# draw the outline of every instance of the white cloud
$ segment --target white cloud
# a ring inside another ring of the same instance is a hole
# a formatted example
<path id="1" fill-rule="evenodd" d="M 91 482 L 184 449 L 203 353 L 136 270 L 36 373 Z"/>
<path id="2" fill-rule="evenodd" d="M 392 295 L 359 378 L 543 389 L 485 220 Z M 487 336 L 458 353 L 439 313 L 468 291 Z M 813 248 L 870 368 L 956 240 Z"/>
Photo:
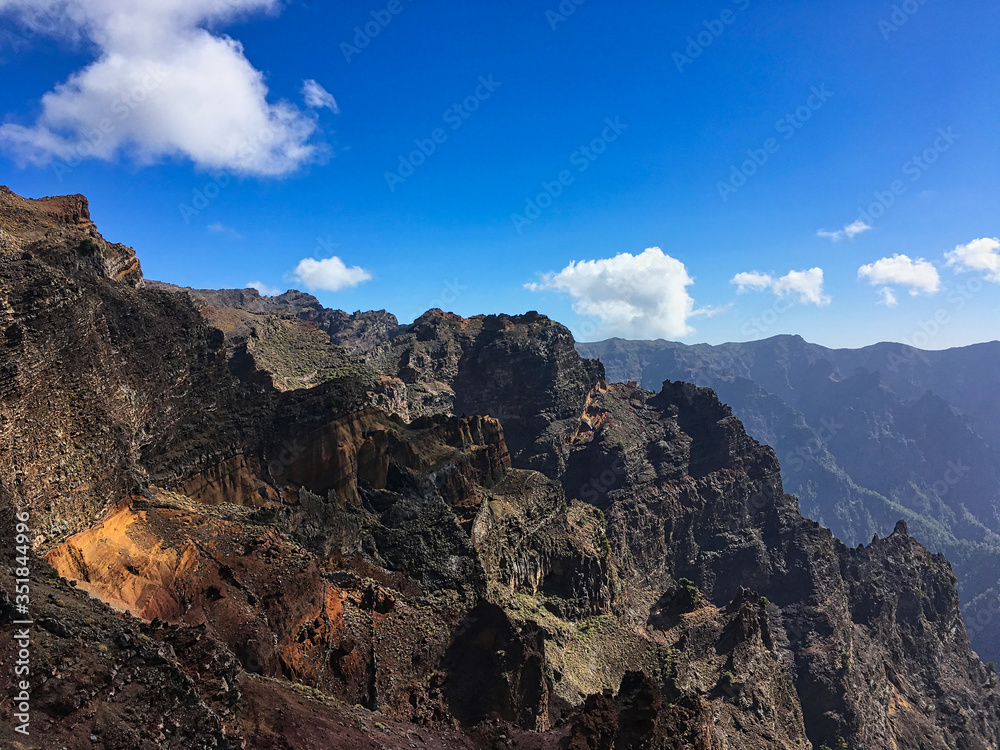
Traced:
<path id="1" fill-rule="evenodd" d="M 837 241 L 846 238 L 851 239 L 860 234 L 870 230 L 872 227 L 859 219 L 840 230 L 832 231 L 821 230 L 817 231 L 817 236 L 831 239 Z"/>
<path id="2" fill-rule="evenodd" d="M 738 285 L 738 293 L 744 293 L 751 290 L 756 291 L 762 291 L 771 287 L 775 280 L 772 276 L 758 272 L 742 272 L 735 275 L 730 283 Z"/>
<path id="3" fill-rule="evenodd" d="M 282 290 L 268 285 L 260 281 L 254 281 L 246 283 L 245 288 L 251 288 L 256 290 L 263 296 L 276 296 L 281 294 Z"/>
<path id="4" fill-rule="evenodd" d="M 824 293 L 824 272 L 822 268 L 815 267 L 804 271 L 791 271 L 784 276 L 778 277 L 756 271 L 737 273 L 729 283 L 737 285 L 739 294 L 749 291 L 770 291 L 781 298 L 787 295 L 797 295 L 801 304 L 814 304 L 818 306 L 830 305 L 831 298 Z"/>
<path id="5" fill-rule="evenodd" d="M 281 176 L 323 156 L 324 148 L 312 142 L 317 118 L 283 101 L 270 103 L 264 75 L 250 64 L 239 41 L 205 28 L 256 13 L 279 11 L 279 0 L 0 0 L 0 12 L 23 25 L 74 41 L 86 40 L 97 51 L 96 60 L 73 74 L 42 97 L 37 122 L 28 126 L 8 122 L 0 127 L 0 143 L 22 163 L 45 165 L 59 158 L 72 164 L 82 158 L 113 159 L 123 154 L 144 165 L 168 158 L 187 158 L 201 168 L 227 170 L 246 175 Z"/>
<path id="6" fill-rule="evenodd" d="M 861 220 L 857 220 L 843 229 L 848 238 L 854 239 L 852 238 L 873 228 Z"/>
<path id="7" fill-rule="evenodd" d="M 894 307 L 898 305 L 898 301 L 892 289 L 888 287 L 884 287 L 879 290 L 879 303 L 889 307 Z"/>
<path id="8" fill-rule="evenodd" d="M 791 271 L 786 275 L 777 279 L 772 290 L 781 297 L 787 294 L 798 294 L 800 303 L 824 306 L 830 304 L 831 299 L 824 294 L 824 271 L 820 268 L 817 267 L 803 271 Z"/>
<path id="9" fill-rule="evenodd" d="M 337 256 L 332 257 L 320 260 L 309 258 L 301 260 L 291 275 L 294 280 L 306 286 L 309 291 L 338 291 L 342 289 L 356 286 L 373 278 L 367 270 L 357 266 L 349 267 Z"/>
<path id="10" fill-rule="evenodd" d="M 959 245 L 952 251 L 946 253 L 947 264 L 964 271 L 973 270 L 984 272 L 987 280 L 996 283 L 1000 283 L 1000 238 L 978 238 L 965 245 Z"/>
<path id="11" fill-rule="evenodd" d="M 335 114 L 339 114 L 339 108 L 335 99 L 325 88 L 316 81 L 312 79 L 304 80 L 302 92 L 306 105 L 311 108 L 316 109 L 328 108 Z"/>
<path id="12" fill-rule="evenodd" d="M 867 279 L 872 286 L 903 286 L 908 288 L 910 294 L 915 296 L 921 293 L 933 294 L 940 290 L 940 278 L 936 266 L 924 259 L 912 259 L 904 254 L 896 254 L 891 257 L 884 257 L 873 263 L 860 266 L 857 277 Z M 880 292 L 882 303 L 891 306 L 898 303 L 891 289 L 884 289 Z"/>
<path id="13" fill-rule="evenodd" d="M 644 337 L 680 337 L 694 332 L 687 320 L 696 315 L 714 315 L 722 311 L 713 309 L 695 310 L 694 301 L 686 289 L 694 283 L 682 262 L 663 253 L 660 248 L 654 246 L 637 255 L 622 253 L 612 258 L 572 262 L 559 272 L 545 274 L 540 282 L 525 284 L 525 288 L 534 291 L 556 291 L 568 293 L 573 301 L 573 310 L 578 314 L 598 318 L 602 324 L 599 334 L 603 336 Z"/>

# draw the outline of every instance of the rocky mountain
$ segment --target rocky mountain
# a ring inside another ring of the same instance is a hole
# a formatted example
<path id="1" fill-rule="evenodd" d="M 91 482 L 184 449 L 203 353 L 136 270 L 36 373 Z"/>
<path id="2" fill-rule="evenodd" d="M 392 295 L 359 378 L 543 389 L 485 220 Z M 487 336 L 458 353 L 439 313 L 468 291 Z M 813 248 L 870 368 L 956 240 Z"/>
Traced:
<path id="1" fill-rule="evenodd" d="M 849 546 L 890 533 L 897 519 L 905 518 L 914 536 L 934 551 L 943 552 L 954 563 L 974 648 L 987 660 L 1000 658 L 1000 525 L 1000 342 L 943 351 L 921 351 L 899 344 L 882 344 L 858 350 L 834 350 L 807 343 L 799 337 L 781 336 L 766 340 L 739 344 L 685 346 L 673 342 L 612 340 L 578 346 L 582 354 L 602 360 L 612 380 L 636 381 L 648 389 L 666 379 L 682 379 L 715 389 L 722 400 L 731 405 L 752 436 L 773 446 L 779 455 L 787 488 L 799 497 L 805 515 L 821 522 Z"/>
<path id="2" fill-rule="evenodd" d="M 105 242 L 88 221 L 82 198 L 29 200 L 0 191 L 0 275 L 5 343 L 0 354 L 0 500 L 5 538 L 31 537 L 31 737 L 18 735 L 10 701 L 1 708 L 0 743 L 13 748 L 457 748 L 559 750 L 666 748 L 988 748 L 1000 745 L 1000 686 L 969 646 L 951 565 L 910 536 L 903 522 L 886 537 L 852 548 L 800 514 L 795 497 L 785 494 L 775 452 L 748 436 L 738 418 L 707 389 L 671 381 L 654 390 L 608 382 L 601 363 L 581 358 L 567 329 L 538 314 L 463 318 L 436 310 L 405 326 L 385 314 L 329 312 L 299 292 L 266 299 L 251 292 L 199 292 L 144 282 L 131 250 Z M 13 653 L 19 601 L 10 563 L 0 567 L 0 652 Z M 0 690 L 14 695 L 13 672 L 0 669 Z M 17 531 L 14 513 L 27 514 L 29 531 Z"/>

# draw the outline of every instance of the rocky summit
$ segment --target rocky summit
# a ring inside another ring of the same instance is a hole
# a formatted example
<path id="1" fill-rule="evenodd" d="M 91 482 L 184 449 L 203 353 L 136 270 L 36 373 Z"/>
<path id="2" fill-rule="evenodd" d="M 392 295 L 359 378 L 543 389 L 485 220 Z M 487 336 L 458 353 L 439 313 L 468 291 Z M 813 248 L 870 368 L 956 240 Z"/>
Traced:
<path id="1" fill-rule="evenodd" d="M 995 673 L 970 648 L 952 569 L 943 555 L 929 553 L 900 522 L 890 534 L 850 549 L 800 512 L 797 499 L 785 493 L 775 451 L 756 442 L 712 390 L 669 380 L 654 390 L 607 382 L 602 364 L 580 357 L 568 329 L 536 313 L 463 318 L 437 309 L 404 326 L 386 312 L 333 312 L 299 291 L 266 298 L 251 290 L 198 291 L 145 281 L 133 250 L 102 239 L 81 196 L 27 200 L 3 188 L 0 192 L 0 287 L 4 338 L 0 353 L 0 487 L 4 538 L 15 539 L 15 512 L 30 519 L 31 736 L 16 733 L 11 700 L 3 703 L 0 746 L 14 748 L 423 748 L 603 750 L 757 748 L 984 750 L 1000 746 L 1000 694 Z M 16 651 L 17 587 L 12 558 L 0 570 L 0 648 L 8 665 Z M 4 697 L 17 694 L 13 670 L 4 669 L 0 683 Z"/>

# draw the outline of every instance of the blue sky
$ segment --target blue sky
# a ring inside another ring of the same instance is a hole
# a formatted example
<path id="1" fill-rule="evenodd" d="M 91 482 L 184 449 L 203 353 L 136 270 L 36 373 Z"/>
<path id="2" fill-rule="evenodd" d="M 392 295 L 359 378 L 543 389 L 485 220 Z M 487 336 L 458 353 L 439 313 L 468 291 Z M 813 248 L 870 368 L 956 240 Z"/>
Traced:
<path id="1" fill-rule="evenodd" d="M 892 339 L 934 349 L 996 339 L 1000 308 L 1000 119 L 1000 5 L 978 1 L 957 11 L 940 0 L 904 3 L 726 1 L 679 3 L 552 0 L 507 5 L 409 0 L 280 3 L 275 0 L 106 0 L 98 12 L 81 0 L 0 0 L 0 181 L 25 196 L 83 192 L 105 237 L 135 246 L 148 277 L 196 287 L 308 287 L 329 307 L 390 310 L 406 323 L 432 306 L 469 314 L 538 310 L 567 324 L 582 341 L 614 335 L 713 342 L 795 333 L 822 344 L 852 347 Z M 246 143 L 267 130 L 267 144 Z"/>

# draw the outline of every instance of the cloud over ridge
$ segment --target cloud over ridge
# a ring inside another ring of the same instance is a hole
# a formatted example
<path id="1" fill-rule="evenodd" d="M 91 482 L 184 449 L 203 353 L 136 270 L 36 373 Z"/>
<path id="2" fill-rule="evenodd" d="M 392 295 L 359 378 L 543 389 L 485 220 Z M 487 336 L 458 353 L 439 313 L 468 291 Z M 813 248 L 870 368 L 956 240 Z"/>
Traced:
<path id="1" fill-rule="evenodd" d="M 922 258 L 912 259 L 907 254 L 895 254 L 890 257 L 884 257 L 872 263 L 863 265 L 858 270 L 858 277 L 869 281 L 870 285 L 883 287 L 880 291 L 880 302 L 888 306 L 896 306 L 898 301 L 891 287 L 896 286 L 907 287 L 911 296 L 915 296 L 921 293 L 932 294 L 940 290 L 940 277 L 936 267 L 930 262 Z"/>
<path id="2" fill-rule="evenodd" d="M 292 273 L 292 278 L 303 285 L 310 291 L 335 291 L 356 286 L 373 278 L 370 272 L 358 266 L 348 267 L 337 255 L 324 259 L 306 258 L 301 260 Z"/>
<path id="3" fill-rule="evenodd" d="M 824 291 L 824 272 L 822 268 L 816 267 L 801 271 L 791 271 L 784 276 L 776 277 L 770 274 L 755 271 L 738 273 L 729 282 L 738 287 L 738 294 L 750 291 L 770 291 L 777 296 L 797 295 L 800 303 L 821 306 L 830 305 L 831 299 Z"/>
<path id="4" fill-rule="evenodd" d="M 980 271 L 984 273 L 986 279 L 994 283 L 1000 283 L 1000 238 L 978 238 L 964 245 L 959 245 L 952 251 L 946 253 L 947 264 L 963 271 Z"/>
<path id="5" fill-rule="evenodd" d="M 573 301 L 572 307 L 577 314 L 597 318 L 601 324 L 598 334 L 606 336 L 641 337 L 681 337 L 694 331 L 688 322 L 691 317 L 714 312 L 696 309 L 688 289 L 694 282 L 682 262 L 666 254 L 659 247 L 652 247 L 639 254 L 621 253 L 611 258 L 571 262 L 559 272 L 543 274 L 542 281 L 524 284 L 529 291 L 556 291 L 568 294 Z"/>

